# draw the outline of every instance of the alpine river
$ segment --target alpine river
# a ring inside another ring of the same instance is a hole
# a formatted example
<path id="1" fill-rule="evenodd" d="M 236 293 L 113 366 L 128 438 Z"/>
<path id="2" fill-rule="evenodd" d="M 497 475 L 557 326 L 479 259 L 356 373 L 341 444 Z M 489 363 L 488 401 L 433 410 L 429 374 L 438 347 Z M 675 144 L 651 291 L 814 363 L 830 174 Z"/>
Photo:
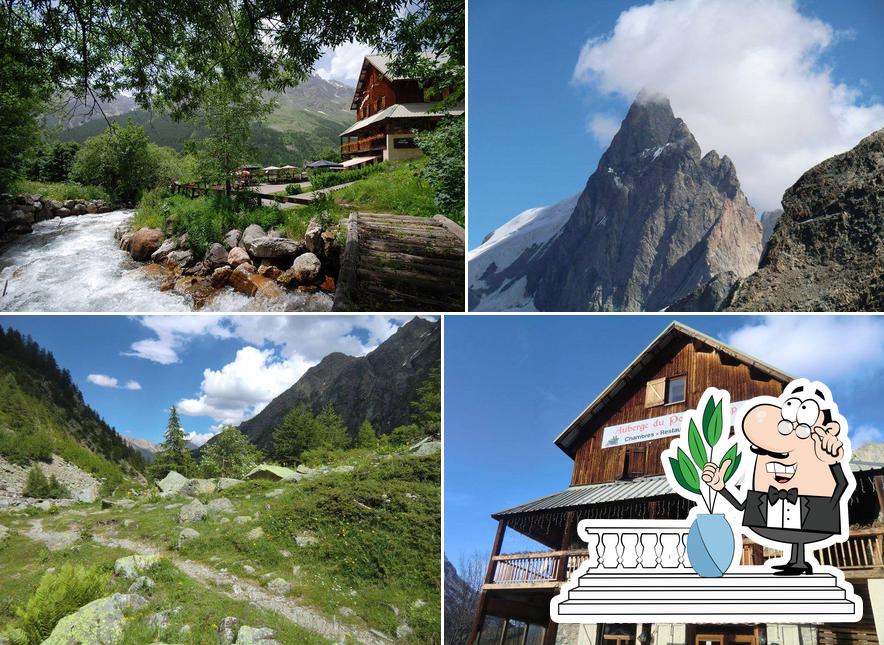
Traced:
<path id="1" fill-rule="evenodd" d="M 0 249 L 0 295 L 6 289 L 6 296 L 0 296 L 0 311 L 69 312 L 95 311 L 159 312 L 192 311 L 191 297 L 173 291 L 160 291 L 158 279 L 146 275 L 142 264 L 132 260 L 128 253 L 118 248 L 114 233 L 117 227 L 132 217 L 132 210 L 121 210 L 102 214 L 91 214 L 61 219 L 57 218 L 35 224 L 32 233 L 23 235 Z M 258 297 L 250 298 L 226 288 L 204 306 L 202 311 L 327 311 L 331 309 L 332 297 L 322 293 L 310 294 L 294 291 L 272 301 Z"/>

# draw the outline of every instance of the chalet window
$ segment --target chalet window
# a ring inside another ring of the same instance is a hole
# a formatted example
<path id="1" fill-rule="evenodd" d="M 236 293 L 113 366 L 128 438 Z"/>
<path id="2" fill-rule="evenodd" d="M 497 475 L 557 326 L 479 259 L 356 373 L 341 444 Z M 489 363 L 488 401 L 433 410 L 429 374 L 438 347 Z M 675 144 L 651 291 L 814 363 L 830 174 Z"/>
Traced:
<path id="1" fill-rule="evenodd" d="M 663 405 L 668 405 L 685 401 L 686 381 L 685 376 L 680 376 L 676 377 L 655 379 L 647 383 L 645 398 L 645 407 L 648 408 Z"/>
<path id="2" fill-rule="evenodd" d="M 625 455 L 622 476 L 623 479 L 631 479 L 643 476 L 647 474 L 646 464 L 647 458 L 647 450 L 646 446 L 632 445 L 625 446 Z"/>
<path id="3" fill-rule="evenodd" d="M 598 627 L 601 638 L 601 645 L 635 645 L 636 641 L 636 624 L 603 624 Z"/>

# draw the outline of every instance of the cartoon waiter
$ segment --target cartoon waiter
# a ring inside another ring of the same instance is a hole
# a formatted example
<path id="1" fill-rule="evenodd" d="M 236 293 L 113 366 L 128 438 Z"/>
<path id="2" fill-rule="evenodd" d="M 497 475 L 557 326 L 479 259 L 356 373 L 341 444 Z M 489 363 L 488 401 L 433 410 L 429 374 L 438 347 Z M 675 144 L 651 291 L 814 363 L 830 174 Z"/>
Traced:
<path id="1" fill-rule="evenodd" d="M 741 502 L 726 488 L 723 476 L 731 462 L 705 465 L 702 480 L 743 514 L 743 526 L 760 537 L 783 546 L 791 546 L 791 555 L 787 563 L 774 566 L 777 575 L 812 574 L 812 566 L 805 558 L 806 546 L 841 534 L 846 518 L 847 491 L 854 488 L 853 474 L 845 470 L 845 454 L 850 448 L 838 435 L 847 425 L 838 413 L 827 386 L 802 379 L 790 383 L 780 398 L 760 397 L 746 404 L 740 427 L 744 440 L 756 458 L 751 481 L 744 481 L 745 499 Z"/>

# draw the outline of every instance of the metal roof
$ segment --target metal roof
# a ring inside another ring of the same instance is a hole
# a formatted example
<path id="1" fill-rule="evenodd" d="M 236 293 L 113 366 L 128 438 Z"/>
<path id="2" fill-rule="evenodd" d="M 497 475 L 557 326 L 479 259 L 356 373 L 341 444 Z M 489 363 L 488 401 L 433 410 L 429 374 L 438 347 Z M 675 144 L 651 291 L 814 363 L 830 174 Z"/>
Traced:
<path id="1" fill-rule="evenodd" d="M 391 59 L 388 55 L 368 55 L 364 57 L 363 64 L 354 90 L 354 94 L 351 105 L 351 109 L 354 110 L 358 108 L 358 100 L 362 92 L 362 88 L 367 77 L 370 66 L 375 68 L 383 76 L 392 81 L 399 80 L 406 78 L 398 75 L 393 75 L 387 70 Z M 431 53 L 425 52 L 420 55 L 428 59 L 433 59 L 442 62 L 448 61 L 448 55 L 444 54 L 440 56 L 436 56 Z"/>
<path id="2" fill-rule="evenodd" d="M 443 111 L 433 111 L 438 104 L 434 103 L 404 103 L 392 105 L 385 109 L 355 123 L 338 136 L 344 136 L 386 119 L 395 119 L 434 116 L 447 116 L 452 115 L 459 116 L 464 114 L 463 106 L 456 106 Z"/>
<path id="3" fill-rule="evenodd" d="M 669 485 L 665 475 L 656 475 L 621 481 L 570 487 L 560 492 L 537 499 L 493 514 L 494 519 L 533 512 L 586 506 L 633 499 L 652 498 L 676 493 Z M 852 472 L 860 472 L 884 469 L 884 463 L 859 461 L 850 463 Z"/>
<path id="4" fill-rule="evenodd" d="M 794 380 L 792 376 L 754 357 L 739 351 L 728 345 L 674 320 L 626 367 L 588 407 L 584 409 L 555 440 L 556 445 L 573 459 L 576 450 L 575 441 L 580 429 L 609 402 L 642 370 L 667 346 L 676 338 L 680 336 L 696 339 L 711 347 L 761 371 L 784 383 Z"/>

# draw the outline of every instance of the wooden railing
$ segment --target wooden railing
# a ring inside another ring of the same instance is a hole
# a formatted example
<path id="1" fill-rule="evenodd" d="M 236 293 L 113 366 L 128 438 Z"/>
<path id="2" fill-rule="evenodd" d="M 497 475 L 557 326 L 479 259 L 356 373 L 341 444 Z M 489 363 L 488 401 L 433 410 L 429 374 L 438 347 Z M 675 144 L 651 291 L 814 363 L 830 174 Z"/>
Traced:
<path id="1" fill-rule="evenodd" d="M 365 152 L 384 147 L 385 143 L 386 135 L 382 133 L 352 142 L 341 144 L 341 154 L 348 154 L 358 152 Z"/>
<path id="2" fill-rule="evenodd" d="M 561 579 L 559 575 L 559 564 L 564 556 L 566 564 L 566 578 L 572 574 L 588 557 L 587 551 L 583 549 L 568 551 L 552 551 L 519 553 L 500 555 L 491 558 L 495 563 L 493 584 L 510 583 L 536 583 L 553 582 Z"/>
<path id="3" fill-rule="evenodd" d="M 591 558 L 593 562 L 590 568 L 658 568 L 666 558 L 671 569 L 689 567 L 684 552 L 684 537 L 673 526 L 671 531 L 662 527 L 658 530 L 627 538 L 622 544 L 616 533 L 581 534 L 594 548 L 591 556 L 589 549 L 502 554 L 493 557 L 494 569 L 492 584 L 524 583 L 544 584 L 563 580 L 558 573 L 563 556 L 567 565 L 565 580 L 582 564 Z M 853 570 L 884 568 L 884 527 L 852 530 L 848 541 L 815 551 L 815 555 L 820 564 L 835 566 L 847 572 Z M 775 549 L 763 548 L 748 540 L 743 540 L 741 562 L 745 565 L 759 565 L 769 558 L 778 557 L 781 553 Z M 653 564 L 649 559 L 643 564 L 645 549 L 637 549 L 641 540 L 647 546 L 661 546 L 652 550 L 656 555 Z M 623 567 L 624 555 L 633 549 L 637 554 L 633 563 L 628 556 L 626 561 L 631 567 Z"/>

